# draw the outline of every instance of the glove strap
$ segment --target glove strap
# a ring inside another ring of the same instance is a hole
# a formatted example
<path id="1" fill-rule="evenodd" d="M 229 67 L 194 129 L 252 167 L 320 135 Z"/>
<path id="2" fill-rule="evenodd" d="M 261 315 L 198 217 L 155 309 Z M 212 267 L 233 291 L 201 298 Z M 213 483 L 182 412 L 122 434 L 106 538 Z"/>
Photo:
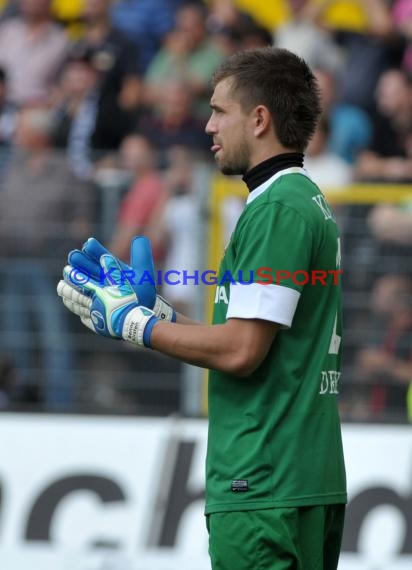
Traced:
<path id="1" fill-rule="evenodd" d="M 153 327 L 159 319 L 158 319 L 153 311 L 144 307 L 137 307 L 132 310 L 126 315 L 122 330 L 122 338 L 125 340 L 138 345 L 151 348 L 150 339 Z"/>
<path id="2" fill-rule="evenodd" d="M 164 298 L 157 294 L 155 304 L 153 308 L 154 313 L 158 319 L 171 322 L 176 322 L 176 314 L 171 304 L 167 302 Z"/>

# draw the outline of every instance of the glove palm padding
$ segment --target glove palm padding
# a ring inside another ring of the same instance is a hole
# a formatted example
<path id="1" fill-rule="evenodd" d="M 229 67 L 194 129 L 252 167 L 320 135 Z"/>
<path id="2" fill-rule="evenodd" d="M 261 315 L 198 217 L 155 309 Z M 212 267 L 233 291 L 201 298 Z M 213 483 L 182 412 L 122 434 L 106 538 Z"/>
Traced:
<path id="1" fill-rule="evenodd" d="M 143 346 L 150 346 L 150 339 L 151 331 L 157 319 L 153 311 L 141 305 L 135 292 L 127 280 L 121 281 L 122 269 L 117 259 L 111 255 L 105 254 L 100 257 L 101 268 L 107 273 L 111 275 L 116 285 L 106 285 L 100 286 L 96 281 L 91 279 L 83 285 L 74 285 L 70 276 L 73 271 L 73 266 L 66 266 L 63 271 L 64 279 L 58 283 L 58 292 L 67 308 L 80 317 L 83 324 L 98 334 L 107 337 L 127 340 Z"/>
<path id="2" fill-rule="evenodd" d="M 159 319 L 169 321 L 176 321 L 176 315 L 172 306 L 159 295 L 157 295 L 155 283 L 155 271 L 150 240 L 144 236 L 137 236 L 131 241 L 130 266 L 116 257 L 121 271 L 119 284 L 128 281 L 137 296 L 139 303 L 153 310 Z M 107 254 L 112 255 L 99 241 L 92 237 L 88 239 L 81 250 L 74 250 L 70 252 L 68 258 L 69 264 L 81 274 L 83 270 L 85 278 L 101 285 L 106 281 L 112 282 L 111 275 L 109 280 L 102 268 L 100 261 L 101 257 Z"/>

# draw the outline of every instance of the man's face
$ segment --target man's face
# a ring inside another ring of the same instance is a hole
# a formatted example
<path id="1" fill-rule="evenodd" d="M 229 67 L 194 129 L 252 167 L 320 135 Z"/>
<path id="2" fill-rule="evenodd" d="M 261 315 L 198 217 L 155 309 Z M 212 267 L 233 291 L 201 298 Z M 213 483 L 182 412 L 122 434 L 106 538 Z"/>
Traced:
<path id="1" fill-rule="evenodd" d="M 381 112 L 383 114 L 388 117 L 393 117 L 399 113 L 403 113 L 405 109 L 409 109 L 411 104 L 411 90 L 408 86 L 405 76 L 398 70 L 388 70 L 381 75 L 376 88 L 376 97 L 378 108 Z"/>
<path id="2" fill-rule="evenodd" d="M 248 122 L 249 116 L 245 114 L 238 100 L 234 98 L 231 92 L 231 78 L 227 78 L 217 84 L 211 99 L 212 114 L 206 126 L 206 132 L 213 137 L 213 145 L 211 149 L 215 156 L 216 163 L 223 174 L 231 175 L 236 174 L 243 174 L 249 171 L 251 154 L 250 149 L 250 141 L 248 133 Z"/>
<path id="3" fill-rule="evenodd" d="M 35 19 L 46 17 L 50 15 L 50 8 L 51 0 L 21 0 L 19 5 L 22 15 L 26 18 L 30 20 L 37 20 Z"/>
<path id="4" fill-rule="evenodd" d="M 96 74 L 89 64 L 79 61 L 67 62 L 63 71 L 61 84 L 66 95 L 70 97 L 84 97 L 94 86 L 96 80 L 95 78 Z"/>
<path id="5" fill-rule="evenodd" d="M 93 20 L 97 18 L 105 17 L 109 14 L 110 4 L 109 0 L 86 0 L 84 3 L 84 15 L 86 19 Z"/>

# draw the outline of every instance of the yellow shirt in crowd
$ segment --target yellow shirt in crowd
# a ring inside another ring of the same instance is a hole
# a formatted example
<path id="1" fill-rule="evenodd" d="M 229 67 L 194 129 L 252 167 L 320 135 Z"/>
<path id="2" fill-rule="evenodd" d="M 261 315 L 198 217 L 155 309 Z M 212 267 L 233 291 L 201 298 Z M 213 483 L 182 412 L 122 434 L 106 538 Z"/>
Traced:
<path id="1" fill-rule="evenodd" d="M 362 0 L 309 0 L 316 4 L 325 4 L 323 23 L 335 29 L 343 29 L 364 32 L 367 28 L 367 15 L 364 10 Z M 280 25 L 292 19 L 292 14 L 288 0 L 235 0 L 235 4 L 241 9 L 249 13 L 261 24 L 270 30 L 274 30 Z M 84 0 L 52 0 L 52 7 L 53 13 L 58 20 L 70 23 L 79 20 L 83 10 Z M 7 5 L 7 0 L 0 0 L 0 12 Z"/>
<path id="2" fill-rule="evenodd" d="M 361 32 L 367 30 L 367 16 L 360 0 L 310 0 L 316 4 L 325 4 L 325 10 L 323 18 L 323 22 L 334 29 L 341 29 L 357 31 Z M 266 27 L 270 30 L 274 30 L 280 25 L 292 19 L 292 14 L 288 0 L 235 0 L 236 5 L 241 9 L 251 14 L 258 22 Z"/>

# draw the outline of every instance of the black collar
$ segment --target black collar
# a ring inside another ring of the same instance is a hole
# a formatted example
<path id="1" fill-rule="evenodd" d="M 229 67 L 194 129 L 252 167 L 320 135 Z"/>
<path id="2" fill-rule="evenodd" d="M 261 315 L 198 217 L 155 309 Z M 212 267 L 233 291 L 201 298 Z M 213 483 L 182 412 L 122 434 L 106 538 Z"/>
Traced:
<path id="1" fill-rule="evenodd" d="M 295 166 L 299 167 L 303 167 L 304 156 L 303 153 L 293 152 L 295 153 L 284 153 L 270 158 L 262 162 L 251 169 L 243 176 L 243 181 L 247 184 L 250 193 L 251 192 L 279 171 Z"/>

